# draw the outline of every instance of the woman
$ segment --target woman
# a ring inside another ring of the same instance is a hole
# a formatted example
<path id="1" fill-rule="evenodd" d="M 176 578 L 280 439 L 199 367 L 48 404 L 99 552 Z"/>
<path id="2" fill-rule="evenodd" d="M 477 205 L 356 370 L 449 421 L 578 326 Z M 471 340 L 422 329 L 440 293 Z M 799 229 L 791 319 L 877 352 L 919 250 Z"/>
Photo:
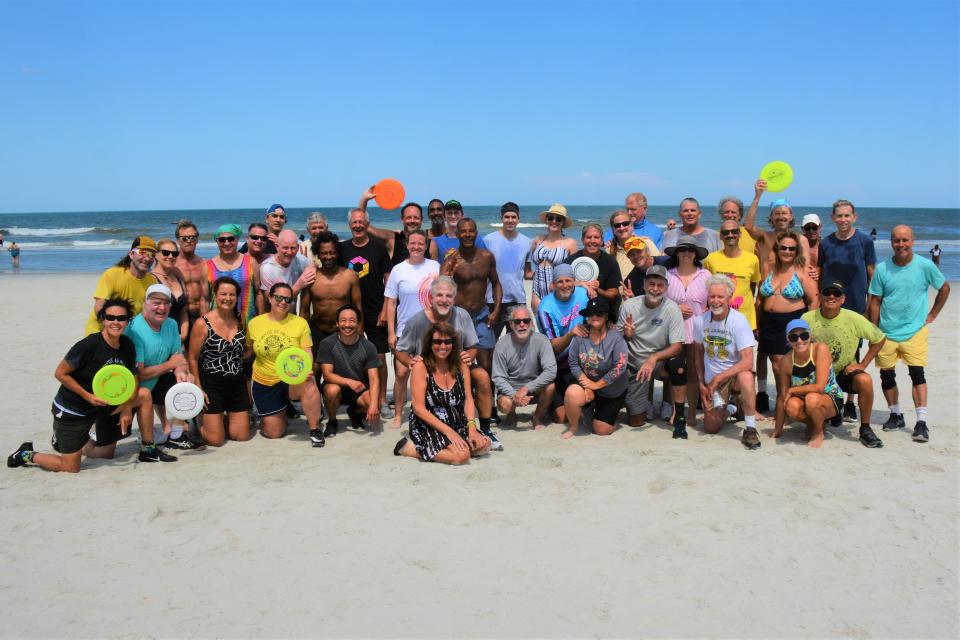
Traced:
<path id="1" fill-rule="evenodd" d="M 679 238 L 676 245 L 666 249 L 665 253 L 670 257 L 666 265 L 668 272 L 668 285 L 666 296 L 679 306 L 684 322 L 685 335 L 684 346 L 684 354 L 688 362 L 695 362 L 694 322 L 696 317 L 704 313 L 707 307 L 707 288 L 706 283 L 711 274 L 708 270 L 702 268 L 702 261 L 708 254 L 707 249 L 698 245 L 692 236 L 684 235 Z M 687 399 L 687 411 L 686 422 L 688 426 L 697 426 L 696 411 L 699 394 L 699 379 L 695 368 L 688 368 Z M 662 412 L 668 411 L 665 404 Z"/>
<path id="2" fill-rule="evenodd" d="M 818 296 L 814 282 L 806 273 L 805 262 L 800 250 L 801 236 L 796 231 L 780 231 L 775 238 L 773 267 L 759 287 L 758 320 L 759 343 L 758 352 L 768 356 L 774 370 L 778 396 L 785 392 L 779 372 L 780 360 L 791 350 L 786 338 L 786 328 L 789 322 L 798 318 L 808 310 L 816 309 L 818 305 Z"/>
<path id="3" fill-rule="evenodd" d="M 388 345 L 395 354 L 396 345 L 408 320 L 429 305 L 429 285 L 438 275 L 440 266 L 438 262 L 425 257 L 429 242 L 423 230 L 410 231 L 407 240 L 407 250 L 410 256 L 391 270 L 385 289 L 386 316 L 388 332 Z M 410 369 L 395 358 L 394 402 L 397 409 L 390 424 L 390 428 L 399 428 L 402 420 L 402 409 L 406 400 L 406 390 Z"/>
<path id="4" fill-rule="evenodd" d="M 612 213 L 609 219 L 609 223 L 614 237 L 606 245 L 606 250 L 616 261 L 620 269 L 621 280 L 626 280 L 635 266 L 628 254 L 627 245 L 628 240 L 634 236 L 633 221 L 629 213 L 623 210 L 619 210 Z M 655 244 L 648 237 L 638 238 L 646 245 L 651 256 L 661 255 Z"/>
<path id="5" fill-rule="evenodd" d="M 205 404 L 200 433 L 208 444 L 218 447 L 223 445 L 228 435 L 231 440 L 244 441 L 251 439 L 249 416 L 250 405 L 243 362 L 246 351 L 246 332 L 237 308 L 240 285 L 230 277 L 222 276 L 213 283 L 213 308 L 195 322 L 190 334 L 189 365 L 191 373 L 203 391 Z M 225 412 L 227 416 L 227 428 L 223 427 Z"/>
<path id="6" fill-rule="evenodd" d="M 242 229 L 236 224 L 224 224 L 213 235 L 218 247 L 219 255 L 206 260 L 208 280 L 211 285 L 222 277 L 229 277 L 239 285 L 239 293 L 236 300 L 238 312 L 244 323 L 249 323 L 258 312 L 256 305 L 257 299 L 256 293 L 259 289 L 259 264 L 251 255 L 238 253 L 238 244 Z"/>
<path id="7" fill-rule="evenodd" d="M 282 350 L 292 346 L 300 347 L 309 353 L 313 350 L 308 322 L 301 317 L 288 313 L 294 301 L 292 287 L 284 282 L 278 282 L 271 287 L 268 293 L 271 302 L 270 311 L 255 317 L 250 323 L 247 332 L 247 343 L 255 355 L 252 378 L 252 392 L 254 405 L 261 418 L 261 434 L 267 438 L 281 438 L 285 433 L 287 424 L 286 411 L 290 401 L 300 400 L 308 422 L 311 444 L 315 447 L 322 447 L 325 443 L 323 432 L 319 427 L 321 400 L 312 371 L 304 382 L 291 386 L 280 380 L 276 372 L 276 358 Z"/>
<path id="8" fill-rule="evenodd" d="M 422 347 L 422 359 L 413 364 L 411 384 L 413 413 L 409 425 L 409 438 L 400 439 L 394 449 L 394 455 L 458 465 L 467 463 L 471 457 L 488 453 L 491 441 L 477 431 L 476 411 L 471 390 L 469 368 L 460 358 L 461 343 L 457 333 L 449 323 L 436 323 L 425 335 Z"/>
<path id="9" fill-rule="evenodd" d="M 574 436 L 578 430 L 582 409 L 591 404 L 595 405 L 592 428 L 597 435 L 608 435 L 613 433 L 617 415 L 623 404 L 626 394 L 627 349 L 625 341 L 619 330 L 608 326 L 609 306 L 605 299 L 598 297 L 593 299 L 579 312 L 585 319 L 590 331 L 586 337 L 574 336 L 570 343 L 568 359 L 571 375 L 576 382 L 567 387 L 563 401 L 568 427 L 561 435 L 564 440 Z"/>
<path id="10" fill-rule="evenodd" d="M 784 387 L 784 393 L 778 393 L 776 405 L 776 421 L 771 437 L 779 438 L 782 434 L 786 416 L 805 423 L 810 447 L 819 448 L 824 440 L 824 421 L 841 413 L 842 393 L 837 383 L 832 365 L 832 356 L 828 345 L 811 341 L 811 328 L 804 319 L 796 319 L 789 322 L 786 329 L 786 336 L 792 353 L 785 357 L 781 369 L 778 373 L 778 386 Z"/>
<path id="11" fill-rule="evenodd" d="M 577 251 L 576 241 L 572 238 L 565 237 L 563 230 L 572 226 L 572 220 L 569 216 L 565 207 L 560 204 L 553 204 L 549 209 L 539 214 L 540 220 L 546 224 L 548 230 L 546 234 L 536 236 L 531 246 L 530 261 L 534 266 L 532 288 L 532 307 L 535 315 L 539 306 L 540 300 L 547 296 L 551 290 L 553 267 L 564 262 L 567 257 Z"/>
<path id="12" fill-rule="evenodd" d="M 179 270 L 175 265 L 180 253 L 178 246 L 172 239 L 162 239 L 157 243 L 158 251 L 156 262 L 151 273 L 163 284 L 170 288 L 173 295 L 169 317 L 178 323 L 182 343 L 186 341 L 189 330 L 188 317 L 188 301 L 185 282 Z"/>
<path id="13" fill-rule="evenodd" d="M 114 298 L 107 300 L 96 314 L 103 327 L 99 332 L 90 334 L 72 346 L 53 374 L 61 384 L 51 407 L 53 415 L 54 447 L 59 453 L 40 453 L 34 451 L 32 442 L 24 442 L 7 460 L 8 467 L 17 467 L 31 463 L 49 471 L 76 473 L 80 471 L 82 456 L 113 459 L 117 441 L 129 434 L 134 410 L 144 398 L 150 398 L 150 392 L 141 387 L 123 405 L 111 406 L 93 394 L 93 377 L 106 364 L 120 364 L 136 375 L 136 350 L 133 339 L 123 334 L 133 315 L 131 304 L 122 299 Z M 160 451 L 155 445 L 144 443 L 140 455 L 140 461 L 173 461 L 177 458 Z M 94 426 L 96 430 L 96 442 L 90 440 L 89 433 Z"/>

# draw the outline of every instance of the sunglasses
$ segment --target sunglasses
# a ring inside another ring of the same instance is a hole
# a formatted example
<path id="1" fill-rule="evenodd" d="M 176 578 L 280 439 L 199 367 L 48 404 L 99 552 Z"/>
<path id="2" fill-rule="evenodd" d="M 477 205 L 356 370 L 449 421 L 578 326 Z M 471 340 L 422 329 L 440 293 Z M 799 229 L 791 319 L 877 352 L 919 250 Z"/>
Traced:
<path id="1" fill-rule="evenodd" d="M 621 228 L 629 226 L 633 225 L 632 224 L 632 222 L 628 220 L 629 221 L 618 222 L 612 223 L 612 227 L 615 228 Z"/>
<path id="2" fill-rule="evenodd" d="M 271 296 L 274 301 L 278 303 L 282 303 L 291 304 L 294 299 L 292 296 L 286 296 L 275 294 Z"/>
<path id="3" fill-rule="evenodd" d="M 547 215 L 545 218 L 548 223 L 559 222 L 563 223 L 565 219 L 561 216 L 551 215 Z"/>
<path id="4" fill-rule="evenodd" d="M 144 248 L 140 248 L 136 250 L 138 255 L 153 258 L 156 256 L 156 251 L 149 249 Z"/>
<path id="5" fill-rule="evenodd" d="M 811 224 L 802 227 L 803 231 L 806 233 L 814 232 L 818 230 L 819 226 Z"/>
<path id="6" fill-rule="evenodd" d="M 104 321 L 121 322 L 126 322 L 130 319 L 128 315 L 122 315 L 104 314 L 103 319 Z"/>
<path id="7" fill-rule="evenodd" d="M 780 251 L 791 252 L 796 252 L 797 250 L 798 249 L 796 245 L 780 245 L 776 248 Z"/>
<path id="8" fill-rule="evenodd" d="M 696 249 L 692 247 L 686 246 L 676 247 L 676 253 L 696 253 Z"/>
<path id="9" fill-rule="evenodd" d="M 198 235 L 194 234 L 195 235 L 184 235 L 178 236 L 178 240 L 185 242 L 196 242 L 198 239 Z"/>
<path id="10" fill-rule="evenodd" d="M 236 243 L 237 238 L 233 236 L 224 236 L 216 238 L 217 243 L 222 244 Z"/>
<path id="11" fill-rule="evenodd" d="M 250 241 L 265 242 L 268 238 L 267 236 L 261 235 L 254 235 L 248 234 L 248 238 Z"/>
<path id="12" fill-rule="evenodd" d="M 177 258 L 180 254 L 180 250 L 174 250 L 160 249 L 160 254 L 165 257 L 171 257 Z"/>
<path id="13" fill-rule="evenodd" d="M 740 231 L 737 229 L 731 229 L 727 230 L 721 230 L 720 233 L 721 236 L 735 236 L 740 235 Z"/>
<path id="14" fill-rule="evenodd" d="M 529 318 L 521 318 L 517 319 L 513 319 L 511 322 L 516 325 L 526 325 L 531 323 L 533 321 Z"/>
<path id="15" fill-rule="evenodd" d="M 788 335 L 789 342 L 794 343 L 799 340 L 808 341 L 810 338 L 810 332 L 805 331 L 798 333 L 792 333 Z"/>
<path id="16" fill-rule="evenodd" d="M 832 297 L 837 298 L 841 297 L 845 294 L 838 289 L 834 288 L 828 288 L 821 292 L 822 297 Z"/>
<path id="17" fill-rule="evenodd" d="M 431 340 L 433 345 L 453 345 L 453 338 L 443 338 L 439 339 L 435 338 Z"/>

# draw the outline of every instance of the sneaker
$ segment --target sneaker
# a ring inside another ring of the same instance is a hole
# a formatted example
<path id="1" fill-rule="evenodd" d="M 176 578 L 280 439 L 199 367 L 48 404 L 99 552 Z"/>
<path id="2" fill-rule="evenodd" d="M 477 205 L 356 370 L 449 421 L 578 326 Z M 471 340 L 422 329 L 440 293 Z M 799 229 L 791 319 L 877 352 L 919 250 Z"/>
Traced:
<path id="1" fill-rule="evenodd" d="M 858 422 L 857 412 L 856 408 L 853 402 L 848 400 L 843 406 L 842 417 L 843 422 Z"/>
<path id="2" fill-rule="evenodd" d="M 175 448 L 183 450 L 199 450 L 205 448 L 205 446 L 197 443 L 186 434 L 184 431 L 179 437 L 175 438 L 169 437 L 165 443 L 165 447 Z"/>
<path id="3" fill-rule="evenodd" d="M 351 424 L 351 427 L 357 430 L 362 430 L 366 428 L 364 421 L 364 415 L 357 410 L 353 410 L 348 408 L 347 413 L 349 419 Z"/>
<path id="4" fill-rule="evenodd" d="M 884 443 L 880 440 L 870 426 L 860 428 L 859 439 L 864 446 L 868 448 L 882 448 Z"/>
<path id="5" fill-rule="evenodd" d="M 292 403 L 288 403 L 286 410 L 286 416 L 290 419 L 295 419 L 300 417 L 300 412 L 296 409 Z"/>
<path id="6" fill-rule="evenodd" d="M 672 435 L 673 439 L 688 439 L 688 435 L 686 430 L 685 417 L 681 415 L 678 415 L 673 424 L 674 427 Z"/>
<path id="7" fill-rule="evenodd" d="M 883 425 L 882 427 L 884 431 L 891 431 L 903 429 L 906 427 L 905 420 L 903 414 L 895 414 L 891 413 L 887 421 Z"/>
<path id="8" fill-rule="evenodd" d="M 59 444 L 57 440 L 56 433 L 54 433 L 51 437 L 51 446 L 54 451 L 58 453 L 60 453 L 60 449 Z"/>
<path id="9" fill-rule="evenodd" d="M 503 451 L 503 445 L 489 428 L 484 429 L 482 428 L 479 430 L 481 434 L 489 438 L 491 442 L 490 449 L 494 451 Z"/>
<path id="10" fill-rule="evenodd" d="M 25 452 L 32 452 L 34 451 L 32 442 L 23 442 L 15 453 L 8 456 L 7 463 L 8 468 L 14 468 L 25 465 L 22 454 Z"/>
<path id="11" fill-rule="evenodd" d="M 829 419 L 828 426 L 836 428 L 837 427 L 842 427 L 844 420 L 843 416 L 838 414 L 834 416 Z"/>
<path id="12" fill-rule="evenodd" d="M 913 442 L 925 443 L 929 441 L 929 431 L 926 422 L 921 420 L 916 423 L 912 436 Z"/>
<path id="13" fill-rule="evenodd" d="M 761 448 L 761 442 L 757 430 L 754 428 L 745 428 L 741 440 L 742 444 L 748 449 L 753 450 Z"/>
<path id="14" fill-rule="evenodd" d="M 320 428 L 310 430 L 310 437 L 311 445 L 316 448 L 322 448 L 325 444 L 325 440 L 324 433 Z"/>
<path id="15" fill-rule="evenodd" d="M 387 404 L 381 404 L 380 414 L 383 419 L 390 419 L 394 417 L 394 413 L 391 409 Z"/>
<path id="16" fill-rule="evenodd" d="M 491 415 L 491 423 L 499 425 L 501 424 L 501 419 L 496 409 L 497 408 L 494 408 Z"/>
<path id="17" fill-rule="evenodd" d="M 327 422 L 327 426 L 323 433 L 323 438 L 331 437 L 335 437 L 338 432 L 338 422 L 335 420 L 331 420 Z"/>
<path id="18" fill-rule="evenodd" d="M 770 408 L 770 403 L 768 394 L 765 392 L 758 392 L 756 398 L 756 411 L 759 412 L 765 413 L 769 412 Z"/>
<path id="19" fill-rule="evenodd" d="M 156 462 L 160 461 L 165 462 L 172 462 L 177 461 L 178 458 L 163 451 L 159 447 L 152 445 L 140 451 L 138 458 L 140 462 Z"/>

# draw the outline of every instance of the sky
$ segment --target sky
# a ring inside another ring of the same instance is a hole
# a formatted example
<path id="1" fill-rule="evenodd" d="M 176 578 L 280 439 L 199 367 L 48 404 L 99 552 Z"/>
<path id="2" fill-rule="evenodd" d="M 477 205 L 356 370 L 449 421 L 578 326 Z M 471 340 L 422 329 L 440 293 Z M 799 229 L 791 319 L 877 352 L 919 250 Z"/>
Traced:
<path id="1" fill-rule="evenodd" d="M 644 191 L 652 205 L 675 204 L 688 195 L 710 203 L 728 192 L 750 201 L 761 166 L 774 159 L 789 162 L 796 178 L 784 195 L 799 205 L 826 206 L 842 196 L 862 206 L 960 207 L 960 2 L 544 2 L 0 2 L 0 212 L 239 208 L 282 202 L 290 207 L 350 206 L 367 186 L 386 176 L 401 180 L 410 199 L 453 198 L 474 205 L 514 202 L 617 203 L 630 191 Z"/>

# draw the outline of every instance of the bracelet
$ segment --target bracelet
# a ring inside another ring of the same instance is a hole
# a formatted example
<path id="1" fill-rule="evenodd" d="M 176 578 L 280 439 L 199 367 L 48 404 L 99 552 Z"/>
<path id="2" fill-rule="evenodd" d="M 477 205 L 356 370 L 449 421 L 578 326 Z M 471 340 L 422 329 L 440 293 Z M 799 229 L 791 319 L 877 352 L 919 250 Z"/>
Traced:
<path id="1" fill-rule="evenodd" d="M 467 425 L 468 427 L 472 425 L 475 429 L 477 427 L 477 423 L 475 419 L 471 419 L 467 421 Z"/>

